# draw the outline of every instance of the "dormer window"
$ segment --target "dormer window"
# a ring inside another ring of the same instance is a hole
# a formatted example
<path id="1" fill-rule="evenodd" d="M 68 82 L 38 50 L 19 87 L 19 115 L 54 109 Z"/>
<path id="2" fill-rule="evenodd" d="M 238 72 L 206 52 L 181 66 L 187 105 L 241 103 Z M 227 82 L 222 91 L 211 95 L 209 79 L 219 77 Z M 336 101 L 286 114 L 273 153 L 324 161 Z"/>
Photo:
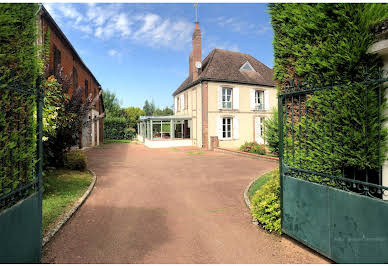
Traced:
<path id="1" fill-rule="evenodd" d="M 251 71 L 255 72 L 255 71 L 249 62 L 248 61 L 244 63 L 240 69 L 241 70 Z"/>

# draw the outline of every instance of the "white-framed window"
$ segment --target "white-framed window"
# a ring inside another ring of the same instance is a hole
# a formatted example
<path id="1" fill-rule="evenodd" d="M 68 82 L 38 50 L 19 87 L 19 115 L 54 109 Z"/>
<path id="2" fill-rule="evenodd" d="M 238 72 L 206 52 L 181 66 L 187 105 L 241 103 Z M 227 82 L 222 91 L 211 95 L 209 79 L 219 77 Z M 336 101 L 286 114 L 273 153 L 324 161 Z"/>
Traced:
<path id="1" fill-rule="evenodd" d="M 265 117 L 261 117 L 260 121 L 260 125 L 259 136 L 264 137 L 265 131 L 265 127 L 264 123 Z"/>
<path id="2" fill-rule="evenodd" d="M 264 91 L 259 90 L 255 90 L 255 110 L 263 110 L 264 108 Z"/>
<path id="3" fill-rule="evenodd" d="M 177 96 L 176 98 L 177 108 L 178 113 L 181 109 L 180 106 L 181 108 L 180 97 L 181 96 Z"/>
<path id="4" fill-rule="evenodd" d="M 222 120 L 222 139 L 232 139 L 232 118 L 230 117 L 223 117 Z"/>
<path id="5" fill-rule="evenodd" d="M 223 87 L 222 90 L 222 108 L 225 109 L 232 109 L 232 88 Z"/>

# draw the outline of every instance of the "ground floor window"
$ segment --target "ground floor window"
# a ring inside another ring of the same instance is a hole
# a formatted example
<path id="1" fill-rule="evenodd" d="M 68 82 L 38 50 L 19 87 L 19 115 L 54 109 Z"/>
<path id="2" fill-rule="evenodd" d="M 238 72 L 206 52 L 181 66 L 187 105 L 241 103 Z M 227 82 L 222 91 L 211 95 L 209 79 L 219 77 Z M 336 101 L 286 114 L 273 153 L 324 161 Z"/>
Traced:
<path id="1" fill-rule="evenodd" d="M 160 138 L 165 139 L 169 139 L 170 137 L 170 125 L 171 127 L 170 121 L 153 121 L 152 124 L 152 138 L 156 139 Z"/>
<path id="2" fill-rule="evenodd" d="M 260 126 L 259 135 L 263 137 L 264 137 L 265 131 L 265 127 L 264 123 L 265 117 L 261 117 L 260 122 Z"/>
<path id="3" fill-rule="evenodd" d="M 222 135 L 223 139 L 231 139 L 232 137 L 232 118 L 228 117 L 224 117 L 222 120 Z"/>

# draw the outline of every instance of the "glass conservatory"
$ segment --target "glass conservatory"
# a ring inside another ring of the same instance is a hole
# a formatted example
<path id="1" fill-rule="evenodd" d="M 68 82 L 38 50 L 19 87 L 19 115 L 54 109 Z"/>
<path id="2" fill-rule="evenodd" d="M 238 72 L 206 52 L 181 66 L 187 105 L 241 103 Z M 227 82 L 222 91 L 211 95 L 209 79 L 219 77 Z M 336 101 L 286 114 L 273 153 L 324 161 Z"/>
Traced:
<path id="1" fill-rule="evenodd" d="M 169 147 L 180 146 L 192 146 L 191 136 L 192 134 L 192 122 L 191 117 L 175 116 L 141 116 L 138 125 L 138 140 L 142 142 L 147 146 L 153 148 Z"/>

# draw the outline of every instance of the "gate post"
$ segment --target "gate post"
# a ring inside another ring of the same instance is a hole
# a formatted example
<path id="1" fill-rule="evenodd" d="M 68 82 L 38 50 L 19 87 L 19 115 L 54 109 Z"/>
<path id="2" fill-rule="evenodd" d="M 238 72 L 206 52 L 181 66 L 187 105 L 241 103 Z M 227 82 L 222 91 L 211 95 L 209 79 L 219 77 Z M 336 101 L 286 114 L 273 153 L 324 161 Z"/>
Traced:
<path id="1" fill-rule="evenodd" d="M 281 231 L 283 227 L 283 96 L 279 94 L 278 99 L 278 127 L 279 133 L 278 131 L 279 139 L 279 166 L 280 186 L 280 198 L 281 218 Z"/>
<path id="2" fill-rule="evenodd" d="M 37 112 L 37 155 L 36 172 L 38 191 L 37 189 L 38 197 L 38 204 L 40 233 L 39 236 L 40 237 L 39 244 L 40 251 L 39 254 L 39 263 L 41 259 L 42 249 L 42 205 L 43 193 L 42 186 L 43 188 L 42 180 L 42 176 L 43 154 L 43 146 L 42 142 L 43 132 L 43 126 L 42 121 L 43 113 L 42 115 L 43 109 L 43 99 L 44 95 L 41 90 L 41 76 L 39 75 L 37 79 L 36 86 L 36 90 Z"/>

